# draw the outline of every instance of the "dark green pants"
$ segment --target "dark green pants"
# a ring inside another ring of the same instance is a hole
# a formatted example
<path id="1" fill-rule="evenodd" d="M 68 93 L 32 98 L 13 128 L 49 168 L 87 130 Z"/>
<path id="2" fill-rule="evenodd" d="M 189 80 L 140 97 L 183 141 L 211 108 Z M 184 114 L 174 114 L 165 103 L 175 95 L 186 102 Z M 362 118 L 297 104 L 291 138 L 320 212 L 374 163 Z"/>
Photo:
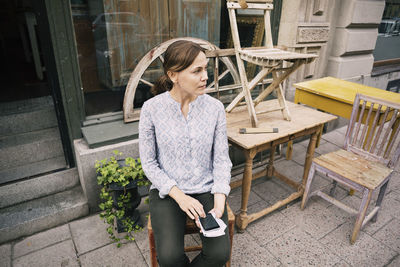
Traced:
<path id="1" fill-rule="evenodd" d="M 201 253 L 190 263 L 184 251 L 184 230 L 186 222 L 186 213 L 182 211 L 174 199 L 168 196 L 162 200 L 159 196 L 159 190 L 153 189 L 149 193 L 151 222 L 155 238 L 157 257 L 161 267 L 172 266 L 176 267 L 181 266 L 223 266 L 229 260 L 230 252 L 230 245 L 228 228 L 225 229 L 225 235 L 218 237 L 205 237 L 200 233 L 203 247 Z M 206 213 L 214 207 L 214 196 L 209 192 L 205 193 L 190 195 L 201 203 Z M 227 213 L 226 208 L 221 219 L 228 225 Z"/>

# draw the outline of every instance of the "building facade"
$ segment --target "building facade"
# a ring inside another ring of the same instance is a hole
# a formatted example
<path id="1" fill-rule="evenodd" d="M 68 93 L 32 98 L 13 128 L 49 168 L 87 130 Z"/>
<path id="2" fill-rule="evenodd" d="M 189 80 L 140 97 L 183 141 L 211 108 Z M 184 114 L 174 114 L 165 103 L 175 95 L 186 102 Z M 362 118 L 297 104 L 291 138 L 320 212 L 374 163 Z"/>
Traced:
<path id="1" fill-rule="evenodd" d="M 233 47 L 225 0 L 24 0 L 11 2 L 2 0 L 3 14 L 7 19 L 1 21 L 3 55 L 8 65 L 3 65 L 3 82 L 5 86 L 0 105 L 1 139 L 3 144 L 0 148 L 0 192 L 11 200 L 2 201 L 0 217 L 11 210 L 21 212 L 30 205 L 49 208 L 46 212 L 33 214 L 30 221 L 16 221 L 17 227 L 0 224 L 1 242 L 48 228 L 97 210 L 98 204 L 98 190 L 94 169 L 94 160 L 106 158 L 112 150 L 118 149 L 126 155 L 138 157 L 137 140 L 137 122 L 123 123 L 122 108 L 125 88 L 133 71 L 145 54 L 158 45 L 172 38 L 189 36 L 206 40 L 221 48 Z M 390 0 L 372 0 L 368 1 L 348 0 L 275 0 L 271 20 L 274 45 L 280 45 L 294 51 L 317 54 L 317 60 L 300 68 L 284 84 L 286 99 L 293 100 L 295 91 L 293 83 L 327 76 L 331 76 L 399 93 L 400 84 L 399 25 L 400 1 Z M 263 41 L 262 14 L 243 11 L 238 15 L 239 31 L 244 46 L 261 46 Z M 150 97 L 149 84 L 141 83 L 136 92 L 134 105 L 139 108 Z M 148 68 L 142 79 L 151 82 L 162 73 L 161 61 L 154 61 Z M 231 156 L 237 167 L 235 171 L 240 172 L 241 154 L 231 150 Z M 70 203 L 62 208 L 55 208 L 57 201 Z M 254 75 L 255 67 L 248 65 L 248 76 Z M 235 93 L 225 95 L 224 101 L 228 101 Z M 257 159 L 260 163 L 265 159 L 265 155 L 260 155 Z M 29 230 L 20 230 L 32 224 Z M 228 78 L 225 83 L 233 82 Z"/>

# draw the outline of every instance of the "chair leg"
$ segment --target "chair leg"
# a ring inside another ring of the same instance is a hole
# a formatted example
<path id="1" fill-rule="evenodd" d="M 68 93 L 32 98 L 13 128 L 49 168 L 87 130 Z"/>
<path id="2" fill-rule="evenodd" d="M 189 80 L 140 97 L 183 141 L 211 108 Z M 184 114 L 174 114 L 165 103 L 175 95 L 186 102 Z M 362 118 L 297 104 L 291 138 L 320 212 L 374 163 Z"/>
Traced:
<path id="1" fill-rule="evenodd" d="M 332 187 L 329 193 L 329 196 L 333 197 L 335 193 L 337 185 L 337 181 L 334 180 L 332 183 Z"/>
<path id="2" fill-rule="evenodd" d="M 154 234 L 152 230 L 149 230 L 148 234 L 149 238 L 150 250 L 150 257 L 151 265 L 152 267 L 156 267 L 158 266 L 157 257 L 155 246 L 155 243 Z"/>
<path id="3" fill-rule="evenodd" d="M 366 188 L 365 188 L 363 192 L 363 196 L 356 221 L 351 238 L 350 242 L 352 243 L 350 244 L 354 244 L 357 238 L 359 232 L 362 226 L 366 213 L 368 207 L 371 199 L 372 193 L 372 191 Z"/>
<path id="4" fill-rule="evenodd" d="M 301 206 L 301 210 L 303 210 L 308 200 L 309 196 L 309 191 L 311 187 L 312 181 L 314 177 L 315 171 L 315 164 L 316 163 L 312 162 L 307 179 L 307 181 L 305 189 L 303 195 Z"/>
<path id="5" fill-rule="evenodd" d="M 381 204 L 384 197 L 385 193 L 389 180 L 386 183 L 381 186 L 378 197 L 376 203 L 376 207 L 381 207 Z M 373 217 L 371 219 L 372 222 L 376 222 L 379 211 L 377 211 Z"/>

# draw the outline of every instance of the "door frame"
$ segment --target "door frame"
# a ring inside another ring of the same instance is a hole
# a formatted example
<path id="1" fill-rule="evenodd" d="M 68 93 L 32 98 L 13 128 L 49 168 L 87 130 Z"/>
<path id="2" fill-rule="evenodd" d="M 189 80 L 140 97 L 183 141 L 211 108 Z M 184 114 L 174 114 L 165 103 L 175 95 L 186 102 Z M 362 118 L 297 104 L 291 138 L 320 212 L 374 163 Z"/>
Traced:
<path id="1" fill-rule="evenodd" d="M 65 156 L 67 162 L 67 166 L 72 167 L 76 166 L 75 155 L 73 148 L 73 140 L 82 137 L 81 130 L 81 124 L 84 118 L 84 109 L 79 67 L 77 56 L 77 51 L 74 36 L 74 32 L 70 4 L 70 0 L 34 0 L 35 12 L 37 18 L 39 38 L 45 66 L 57 116 L 61 138 Z"/>

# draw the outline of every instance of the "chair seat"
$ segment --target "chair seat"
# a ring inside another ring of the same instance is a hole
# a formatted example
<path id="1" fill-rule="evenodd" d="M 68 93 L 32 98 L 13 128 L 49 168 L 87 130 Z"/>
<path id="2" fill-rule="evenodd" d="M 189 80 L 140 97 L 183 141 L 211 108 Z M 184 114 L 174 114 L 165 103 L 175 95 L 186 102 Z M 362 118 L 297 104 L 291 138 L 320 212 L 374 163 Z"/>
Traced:
<path id="1" fill-rule="evenodd" d="M 328 153 L 321 156 L 313 159 L 314 162 L 323 167 L 345 178 L 370 189 L 373 190 L 380 186 L 384 180 L 388 177 L 393 170 L 378 162 L 368 160 L 361 156 L 346 150 L 341 150 L 336 151 Z"/>
<path id="2" fill-rule="evenodd" d="M 314 54 L 305 54 L 287 51 L 274 48 L 256 48 L 258 49 L 253 49 L 239 50 L 240 57 L 244 60 L 258 65 L 275 65 L 279 64 L 283 61 L 287 61 L 306 60 L 308 64 L 318 56 Z"/>

